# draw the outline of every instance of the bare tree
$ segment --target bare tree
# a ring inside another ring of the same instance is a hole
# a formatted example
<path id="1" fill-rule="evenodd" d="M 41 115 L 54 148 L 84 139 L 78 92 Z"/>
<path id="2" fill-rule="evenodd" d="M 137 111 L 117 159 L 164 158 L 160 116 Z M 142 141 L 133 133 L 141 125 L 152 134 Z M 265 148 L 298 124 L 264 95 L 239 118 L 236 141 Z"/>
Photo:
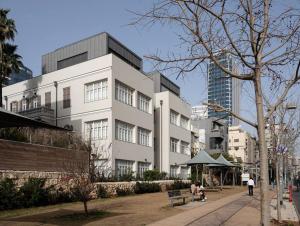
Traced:
<path id="1" fill-rule="evenodd" d="M 299 83 L 300 77 L 299 73 L 300 61 L 299 57 L 300 49 L 300 14 L 296 4 L 291 1 L 286 2 L 266 0 L 240 0 L 236 1 L 216 0 L 162 0 L 156 2 L 151 9 L 141 13 L 134 12 L 136 17 L 130 25 L 152 25 L 157 23 L 175 27 L 182 48 L 186 49 L 185 54 L 180 54 L 175 51 L 163 56 L 157 54 L 146 56 L 162 69 L 176 71 L 179 76 L 195 70 L 204 63 L 214 62 L 227 76 L 248 82 L 252 85 L 255 96 L 257 123 L 248 120 L 220 106 L 215 106 L 215 103 L 209 103 L 210 107 L 224 110 L 257 129 L 260 154 L 261 180 L 260 192 L 261 198 L 261 225 L 269 225 L 268 170 L 268 154 L 265 137 L 265 123 L 276 109 L 283 102 L 294 85 Z M 228 54 L 234 57 L 241 70 L 240 72 L 229 70 L 220 59 L 220 54 Z M 270 101 L 269 111 L 267 113 L 264 98 L 271 90 L 277 93 Z"/>

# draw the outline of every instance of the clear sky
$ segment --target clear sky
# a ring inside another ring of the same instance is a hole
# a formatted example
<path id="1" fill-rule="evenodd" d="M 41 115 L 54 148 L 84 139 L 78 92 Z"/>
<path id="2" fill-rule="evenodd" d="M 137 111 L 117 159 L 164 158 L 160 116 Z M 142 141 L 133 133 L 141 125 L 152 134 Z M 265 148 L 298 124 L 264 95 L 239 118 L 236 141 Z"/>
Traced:
<path id="1" fill-rule="evenodd" d="M 1 0 L 0 7 L 12 9 L 8 17 L 15 19 L 18 32 L 15 41 L 19 48 L 18 51 L 23 58 L 23 63 L 33 71 L 34 76 L 41 74 L 41 57 L 42 55 L 65 45 L 104 31 L 109 33 L 140 56 L 158 52 L 165 53 L 172 50 L 178 43 L 176 33 L 172 28 L 155 26 L 151 28 L 138 28 L 128 25 L 134 16 L 127 10 L 138 11 L 148 8 L 153 4 L 151 0 L 146 1 L 136 0 L 121 0 L 117 1 L 107 0 L 43 0 Z M 176 75 L 165 74 L 181 87 L 182 96 L 192 105 L 200 104 L 207 99 L 207 81 L 205 73 L 200 71 L 196 71 L 183 78 L 176 79 Z M 242 101 L 241 114 L 254 120 L 253 108 L 249 108 L 249 98 Z M 153 70 L 152 64 L 144 59 L 144 70 L 147 72 Z M 255 132 L 248 127 L 252 134 Z"/>

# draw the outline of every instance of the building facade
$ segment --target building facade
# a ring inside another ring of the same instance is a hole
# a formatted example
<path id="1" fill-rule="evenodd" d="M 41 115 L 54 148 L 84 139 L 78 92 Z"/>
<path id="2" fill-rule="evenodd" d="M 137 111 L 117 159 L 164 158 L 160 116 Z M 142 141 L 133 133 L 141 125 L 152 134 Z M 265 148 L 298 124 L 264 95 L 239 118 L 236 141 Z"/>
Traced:
<path id="1" fill-rule="evenodd" d="M 166 172 L 172 177 L 176 177 L 187 178 L 190 173 L 190 168 L 182 164 L 188 161 L 191 157 L 191 133 L 190 124 L 191 106 L 183 100 L 176 93 L 176 86 L 173 82 L 169 80 L 169 86 L 157 86 L 160 87 L 164 87 L 163 91 L 154 94 L 154 104 L 155 114 L 154 118 L 155 124 L 155 166 L 161 171 Z M 163 82 L 168 78 L 157 72 L 150 75 L 154 80 L 161 76 Z"/>
<path id="2" fill-rule="evenodd" d="M 227 142 L 228 140 L 228 127 L 226 123 L 224 121 L 217 118 L 212 117 L 210 118 L 199 120 L 193 120 L 191 121 L 193 129 L 198 131 L 199 135 L 199 141 L 203 143 L 205 143 L 205 149 L 209 154 L 218 153 L 226 153 L 228 144 Z"/>
<path id="3" fill-rule="evenodd" d="M 239 114 L 240 110 L 240 93 L 241 85 L 239 80 L 229 76 L 223 71 L 213 62 L 211 61 L 208 66 L 208 103 L 215 103 L 238 114 Z M 226 112 L 216 112 L 212 109 L 208 109 L 208 117 L 214 117 L 224 119 L 228 125 L 239 125 L 239 120 L 230 115 Z M 219 61 L 226 69 L 230 71 L 237 72 L 237 67 L 234 62 L 234 60 L 230 54 L 221 54 L 216 57 L 220 60 Z"/>
<path id="4" fill-rule="evenodd" d="M 194 120 L 199 120 L 208 118 L 208 106 L 206 105 L 196 105 L 198 106 L 193 106 L 192 108 L 192 112 L 191 119 Z"/>
<path id="5" fill-rule="evenodd" d="M 258 160 L 259 158 L 257 144 L 256 139 L 253 137 L 239 126 L 231 126 L 233 127 L 229 127 L 228 140 L 229 147 L 228 148 L 228 153 L 234 157 L 235 161 L 237 161 L 241 162 L 245 165 L 251 165 L 255 164 Z"/>
<path id="6" fill-rule="evenodd" d="M 170 143 L 170 137 L 183 140 L 181 145 L 185 147 L 184 151 L 189 152 L 191 138 L 183 133 L 170 132 L 170 109 L 180 113 L 185 116 L 183 123 L 187 123 L 185 130 L 178 126 L 177 130 L 188 131 L 189 123 L 190 108 L 182 103 L 180 97 L 167 90 L 156 94 L 153 78 L 142 72 L 142 59 L 106 33 L 102 33 L 66 46 L 43 56 L 42 68 L 44 74 L 33 78 L 4 88 L 3 92 L 5 109 L 58 126 L 72 129 L 82 135 L 82 138 L 91 141 L 94 156 L 96 156 L 96 164 L 100 167 L 104 167 L 111 173 L 118 176 L 133 172 L 138 176 L 143 176 L 144 171 L 155 168 L 162 169 L 172 177 L 175 170 L 171 166 L 180 164 L 189 159 L 191 154 L 170 154 L 170 145 L 164 146 Z M 155 111 L 161 100 L 164 101 L 163 110 L 163 141 L 155 139 Z M 162 142 L 164 160 L 160 168 L 156 163 L 154 153 L 158 153 L 160 150 L 154 152 L 154 147 L 161 145 L 155 142 Z M 178 176 L 189 174 L 189 168 L 180 168 L 175 171 Z M 106 38 L 106 42 L 98 41 Z M 101 52 L 104 48 L 106 52 Z M 100 53 L 96 53 L 98 49 Z"/>

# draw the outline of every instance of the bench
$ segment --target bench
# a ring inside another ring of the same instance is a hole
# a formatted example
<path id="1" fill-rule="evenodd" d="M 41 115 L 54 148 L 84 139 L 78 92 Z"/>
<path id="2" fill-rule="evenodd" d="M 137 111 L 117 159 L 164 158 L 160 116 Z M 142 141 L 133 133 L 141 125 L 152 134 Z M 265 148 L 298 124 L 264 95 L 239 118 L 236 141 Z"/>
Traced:
<path id="1" fill-rule="evenodd" d="M 184 205 L 185 203 L 186 198 L 190 197 L 187 195 L 182 194 L 180 190 L 171 190 L 173 191 L 168 191 L 168 195 L 172 208 L 174 205 L 174 200 L 180 200 L 182 199 Z"/>

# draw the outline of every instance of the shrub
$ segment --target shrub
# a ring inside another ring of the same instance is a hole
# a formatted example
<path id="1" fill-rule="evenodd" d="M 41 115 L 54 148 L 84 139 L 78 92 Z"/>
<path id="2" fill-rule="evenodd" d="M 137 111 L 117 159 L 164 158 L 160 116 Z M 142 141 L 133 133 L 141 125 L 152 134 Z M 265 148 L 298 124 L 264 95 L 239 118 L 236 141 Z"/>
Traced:
<path id="1" fill-rule="evenodd" d="M 160 192 L 161 190 L 160 185 L 157 183 L 141 182 L 143 183 L 137 182 L 135 186 L 135 193 L 138 194 L 149 193 Z"/>
<path id="2" fill-rule="evenodd" d="M 23 203 L 25 207 L 40 206 L 49 204 L 48 203 L 48 199 L 49 193 L 48 189 L 44 188 L 45 183 L 45 179 L 37 178 L 28 178 L 30 179 L 26 182 L 24 184 L 20 189 L 22 196 Z"/>
<path id="3" fill-rule="evenodd" d="M 125 196 L 133 194 L 133 192 L 128 188 L 118 188 L 117 186 L 116 191 L 117 195 L 120 196 Z"/>
<path id="4" fill-rule="evenodd" d="M 144 180 L 149 181 L 160 180 L 165 179 L 165 178 L 167 174 L 168 173 L 162 172 L 158 171 L 160 170 L 154 169 L 156 170 L 148 170 L 144 172 Z"/>
<path id="5" fill-rule="evenodd" d="M 98 197 L 103 198 L 109 198 L 109 193 L 108 195 L 107 188 L 106 190 L 103 186 L 99 185 L 97 191 L 97 197 L 100 198 Z"/>
<path id="6" fill-rule="evenodd" d="M 168 187 L 168 190 L 178 190 L 188 188 L 190 188 L 191 184 L 189 183 L 185 183 L 181 180 L 174 180 L 174 183 L 170 185 L 172 186 Z"/>
<path id="7" fill-rule="evenodd" d="M 61 188 L 57 189 L 57 190 L 52 187 L 49 189 L 48 200 L 48 204 L 51 204 L 66 203 L 75 201 L 75 199 L 72 195 L 71 193 L 65 191 Z"/>
<path id="8" fill-rule="evenodd" d="M 127 172 L 126 174 L 121 175 L 118 179 L 118 181 L 133 181 L 135 179 L 134 176 L 134 172 L 130 171 L 131 172 Z"/>
<path id="9" fill-rule="evenodd" d="M 21 198 L 20 194 L 17 190 L 15 185 L 12 179 L 8 178 L 3 179 L 5 180 L 0 181 L 0 210 L 4 210 L 18 208 L 22 207 L 21 204 L 20 200 Z"/>
<path id="10" fill-rule="evenodd" d="M 5 139 L 15 141 L 24 142 L 28 142 L 28 140 L 25 134 L 21 129 L 17 128 L 2 128 L 4 129 L 0 129 L 0 137 L 1 139 Z"/>

